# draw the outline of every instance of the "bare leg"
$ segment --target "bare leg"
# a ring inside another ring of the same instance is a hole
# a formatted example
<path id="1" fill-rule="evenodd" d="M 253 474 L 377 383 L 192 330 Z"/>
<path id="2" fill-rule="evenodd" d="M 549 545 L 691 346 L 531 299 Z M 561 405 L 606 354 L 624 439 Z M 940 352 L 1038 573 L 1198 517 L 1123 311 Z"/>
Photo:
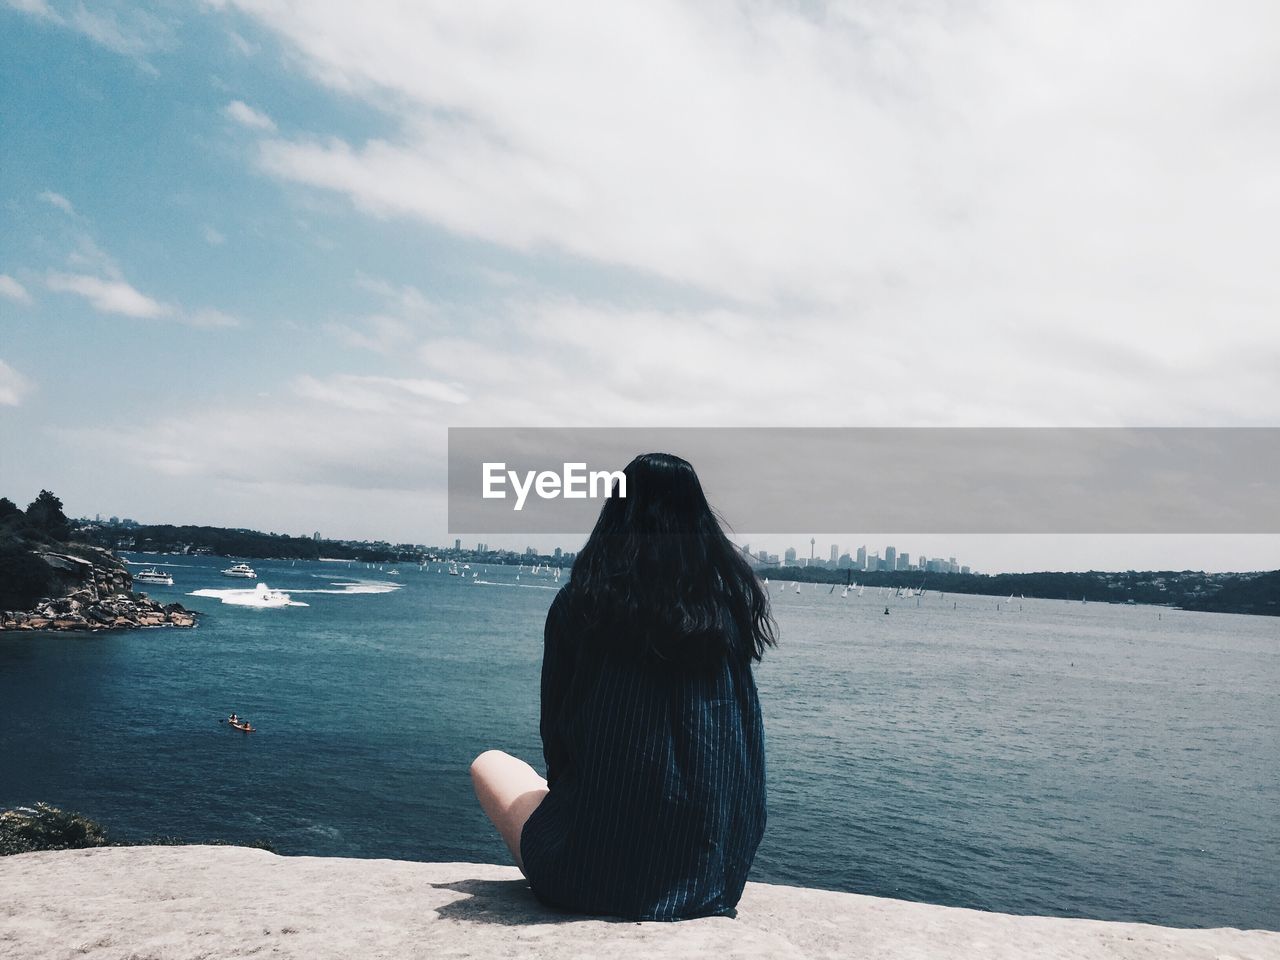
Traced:
<path id="1" fill-rule="evenodd" d="M 549 791 L 545 780 L 528 764 L 517 758 L 498 750 L 489 750 L 478 756 L 471 765 L 470 772 L 477 797 L 485 813 L 497 828 L 522 873 L 524 868 L 520 854 L 520 840 L 525 823 Z"/>

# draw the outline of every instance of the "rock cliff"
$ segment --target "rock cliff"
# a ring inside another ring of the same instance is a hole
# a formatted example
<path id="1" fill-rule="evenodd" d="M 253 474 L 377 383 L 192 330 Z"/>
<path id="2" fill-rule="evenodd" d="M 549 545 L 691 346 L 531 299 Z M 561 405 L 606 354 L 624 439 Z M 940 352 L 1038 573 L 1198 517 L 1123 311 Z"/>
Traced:
<path id="1" fill-rule="evenodd" d="M 169 626 L 193 627 L 196 615 L 175 603 L 164 605 L 132 591 L 132 578 L 122 562 L 107 550 L 76 544 L 74 554 L 41 547 L 29 550 L 30 563 L 48 571 L 45 578 L 48 595 L 28 610 L 0 611 L 0 630 L 98 630 Z"/>
<path id="2" fill-rule="evenodd" d="M 97 960 L 262 957 L 301 958 L 555 958 L 584 957 L 633 958 L 756 957 L 763 958 L 868 957 L 903 960 L 1060 960 L 1064 958 L 1230 958 L 1252 960 L 1280 958 L 1280 933 L 1226 929 L 1174 929 L 1142 924 L 1004 915 L 841 893 L 749 883 L 735 918 L 711 918 L 671 924 L 626 922 L 562 914 L 540 906 L 515 868 L 478 864 L 283 857 L 247 848 L 192 846 L 107 848 L 30 853 L 0 858 L 0 956 L 36 960 L 75 957 Z"/>

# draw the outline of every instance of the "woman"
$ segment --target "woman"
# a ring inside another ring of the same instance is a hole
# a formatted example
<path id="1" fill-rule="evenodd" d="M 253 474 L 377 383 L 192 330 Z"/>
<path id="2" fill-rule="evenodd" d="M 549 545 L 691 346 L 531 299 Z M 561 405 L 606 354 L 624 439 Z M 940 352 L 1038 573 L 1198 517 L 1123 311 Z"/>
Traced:
<path id="1" fill-rule="evenodd" d="M 470 767 L 477 796 L 540 900 L 566 910 L 638 919 L 669 920 L 733 912 L 765 826 L 764 731 L 751 667 L 776 640 L 766 594 L 738 550 L 726 539 L 690 463 L 669 454 L 645 454 L 626 467 L 626 497 L 610 497 L 546 620 L 541 688 L 541 728 L 547 779 L 522 761 L 496 750 L 481 754 Z"/>

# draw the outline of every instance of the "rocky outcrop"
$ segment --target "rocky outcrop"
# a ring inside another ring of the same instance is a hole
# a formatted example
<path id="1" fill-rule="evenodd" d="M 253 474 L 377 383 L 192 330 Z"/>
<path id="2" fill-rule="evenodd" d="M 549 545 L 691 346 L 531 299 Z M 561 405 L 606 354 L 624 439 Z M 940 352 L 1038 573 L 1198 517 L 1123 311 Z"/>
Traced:
<path id="1" fill-rule="evenodd" d="M 108 551 L 91 547 L 77 547 L 78 555 L 42 550 L 32 551 L 33 555 L 55 572 L 54 586 L 66 591 L 65 595 L 41 599 L 31 610 L 0 612 L 0 631 L 29 631 L 46 630 L 69 631 L 93 631 L 147 627 L 191 627 L 195 625 L 195 614 L 176 603 L 164 605 L 132 590 L 132 578 L 123 564 Z"/>
<path id="2" fill-rule="evenodd" d="M 613 960 L 648 958 L 883 958 L 889 960 L 1065 960 L 1069 958 L 1237 958 L 1280 957 L 1280 933 L 1226 929 L 1174 929 L 1144 924 L 1005 915 L 827 891 L 749 883 L 735 918 L 711 918 L 673 923 L 635 923 L 561 913 L 541 906 L 515 868 L 480 864 L 285 857 L 246 848 L 190 846 L 106 848 L 30 853 L 0 858 L 0 955 L 36 960 L 78 956 L 97 960 L 262 957 L 293 958 L 550 958 L 607 957 Z"/>

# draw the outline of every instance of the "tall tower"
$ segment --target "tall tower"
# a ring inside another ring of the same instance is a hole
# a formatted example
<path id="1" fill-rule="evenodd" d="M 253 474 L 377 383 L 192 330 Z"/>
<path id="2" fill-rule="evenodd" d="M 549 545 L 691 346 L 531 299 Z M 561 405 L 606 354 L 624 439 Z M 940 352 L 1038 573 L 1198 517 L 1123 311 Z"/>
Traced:
<path id="1" fill-rule="evenodd" d="M 812 561 L 817 558 L 815 554 L 816 542 L 816 538 L 811 537 L 811 551 L 810 560 Z"/>

